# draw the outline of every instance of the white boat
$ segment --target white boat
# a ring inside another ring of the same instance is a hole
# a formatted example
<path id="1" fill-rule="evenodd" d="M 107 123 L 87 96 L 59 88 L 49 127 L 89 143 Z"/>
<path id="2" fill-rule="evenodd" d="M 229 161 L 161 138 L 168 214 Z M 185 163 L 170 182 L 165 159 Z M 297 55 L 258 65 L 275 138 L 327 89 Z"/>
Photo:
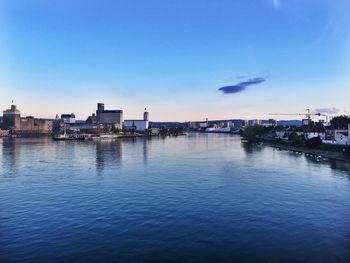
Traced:
<path id="1" fill-rule="evenodd" d="M 53 137 L 54 140 L 74 140 L 77 139 L 73 136 L 69 135 L 65 133 L 61 134 L 54 134 Z"/>

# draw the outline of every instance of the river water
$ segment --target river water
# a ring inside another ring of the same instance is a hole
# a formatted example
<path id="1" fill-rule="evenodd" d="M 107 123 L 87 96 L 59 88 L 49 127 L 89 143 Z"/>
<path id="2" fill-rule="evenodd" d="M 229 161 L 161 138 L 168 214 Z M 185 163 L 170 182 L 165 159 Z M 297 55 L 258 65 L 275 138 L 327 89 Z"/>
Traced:
<path id="1" fill-rule="evenodd" d="M 48 139 L 0 139 L 0 262 L 212 262 L 350 262 L 350 166 L 344 163 L 324 161 L 318 162 L 305 156 L 268 147 L 251 146 L 242 144 L 238 136 L 211 134 L 191 134 L 183 137 L 158 139 L 133 139 L 101 142 L 55 141 Z"/>

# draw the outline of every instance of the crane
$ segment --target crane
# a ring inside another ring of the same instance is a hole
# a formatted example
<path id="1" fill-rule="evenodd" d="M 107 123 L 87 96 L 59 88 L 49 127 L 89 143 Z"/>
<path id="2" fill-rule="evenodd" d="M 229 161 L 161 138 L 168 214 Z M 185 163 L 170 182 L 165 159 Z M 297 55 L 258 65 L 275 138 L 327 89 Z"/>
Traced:
<path id="1" fill-rule="evenodd" d="M 311 121 L 311 116 L 324 116 L 328 117 L 329 116 L 319 113 L 311 113 L 311 110 L 306 108 L 305 113 L 271 113 L 268 115 L 292 115 L 305 116 L 308 121 L 308 125 L 310 125 Z"/>

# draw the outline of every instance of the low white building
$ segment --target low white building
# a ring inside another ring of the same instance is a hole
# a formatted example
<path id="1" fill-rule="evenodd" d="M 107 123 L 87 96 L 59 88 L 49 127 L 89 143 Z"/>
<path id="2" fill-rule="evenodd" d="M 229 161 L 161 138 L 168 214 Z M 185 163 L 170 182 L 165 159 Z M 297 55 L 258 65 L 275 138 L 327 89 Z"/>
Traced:
<path id="1" fill-rule="evenodd" d="M 144 120 L 124 120 L 124 129 L 127 130 L 139 131 L 143 131 L 147 130 L 149 126 L 149 122 Z"/>
<path id="2" fill-rule="evenodd" d="M 330 144 L 340 145 L 345 146 L 350 146 L 350 123 L 348 126 L 348 130 L 333 130 L 333 135 L 331 139 L 332 140 L 323 140 L 323 143 Z"/>
<path id="3" fill-rule="evenodd" d="M 340 145 L 349 146 L 350 146 L 350 124 L 348 124 L 348 130 L 346 131 L 335 132 L 335 140 L 336 144 Z"/>
<path id="4" fill-rule="evenodd" d="M 208 127 L 208 123 L 206 122 L 202 122 L 198 123 L 199 127 L 202 128 L 207 128 Z"/>
<path id="5" fill-rule="evenodd" d="M 350 139 L 349 132 L 337 132 L 335 135 L 335 141 L 337 145 L 342 145 L 347 146 L 345 145 L 350 145 L 349 142 L 350 144 Z"/>
<path id="6" fill-rule="evenodd" d="M 304 135 L 306 140 L 308 140 L 312 138 L 319 137 L 320 137 L 321 140 L 325 140 L 326 138 L 326 133 L 324 132 L 305 132 Z"/>
<path id="7" fill-rule="evenodd" d="M 145 111 L 143 115 L 143 119 L 141 120 L 124 120 L 123 125 L 124 129 L 126 130 L 135 131 L 139 131 L 141 132 L 147 130 L 149 127 L 149 115 L 147 111 Z"/>

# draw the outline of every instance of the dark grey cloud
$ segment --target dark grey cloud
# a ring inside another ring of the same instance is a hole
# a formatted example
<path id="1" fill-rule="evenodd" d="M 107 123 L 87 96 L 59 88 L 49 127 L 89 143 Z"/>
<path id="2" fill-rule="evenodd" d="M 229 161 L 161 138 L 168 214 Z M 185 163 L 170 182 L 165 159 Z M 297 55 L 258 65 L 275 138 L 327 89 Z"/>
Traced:
<path id="1" fill-rule="evenodd" d="M 219 90 L 226 94 L 231 94 L 238 93 L 243 91 L 249 86 L 260 84 L 266 81 L 266 78 L 262 77 L 256 77 L 258 78 L 253 78 L 243 82 L 240 82 L 234 85 L 229 86 L 225 86 L 218 89 Z"/>
<path id="2" fill-rule="evenodd" d="M 318 108 L 314 110 L 315 112 L 323 114 L 337 114 L 341 112 L 341 110 L 334 107 L 330 108 Z"/>

